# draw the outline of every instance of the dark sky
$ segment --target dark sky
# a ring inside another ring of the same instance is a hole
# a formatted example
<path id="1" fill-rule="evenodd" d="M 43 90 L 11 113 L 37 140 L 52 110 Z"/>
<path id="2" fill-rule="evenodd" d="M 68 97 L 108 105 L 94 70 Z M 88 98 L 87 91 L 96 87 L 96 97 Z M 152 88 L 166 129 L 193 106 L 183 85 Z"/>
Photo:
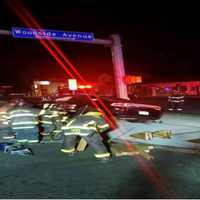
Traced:
<path id="1" fill-rule="evenodd" d="M 126 71 L 127 74 L 139 74 L 144 76 L 146 82 L 182 81 L 183 80 L 200 80 L 200 63 L 199 59 L 200 47 L 200 25 L 199 27 L 200 15 L 197 5 L 181 4 L 176 5 L 167 3 L 164 1 L 160 5 L 156 3 L 155 4 L 142 2 L 140 4 L 127 4 L 128 1 L 122 1 L 108 4 L 109 1 L 87 1 L 87 5 L 78 1 L 73 1 L 73 4 L 63 0 L 51 1 L 27 0 L 23 3 L 31 12 L 44 29 L 93 32 L 96 38 L 108 38 L 110 34 L 119 33 L 122 39 Z M 11 84 L 24 85 L 34 79 L 61 78 L 67 77 L 64 72 L 50 55 L 36 40 L 16 39 L 6 36 L 0 36 L 0 66 L 1 72 L 0 84 Z M 106 73 L 112 74 L 112 68 L 111 55 L 108 48 L 86 44 L 77 44 L 65 42 L 57 42 L 57 43 L 83 76 L 89 81 L 95 82 L 96 78 L 99 74 Z M 12 26 L 26 27 L 7 4 L 7 0 L 0 0 L 0 29 L 6 29 L 10 30 Z"/>

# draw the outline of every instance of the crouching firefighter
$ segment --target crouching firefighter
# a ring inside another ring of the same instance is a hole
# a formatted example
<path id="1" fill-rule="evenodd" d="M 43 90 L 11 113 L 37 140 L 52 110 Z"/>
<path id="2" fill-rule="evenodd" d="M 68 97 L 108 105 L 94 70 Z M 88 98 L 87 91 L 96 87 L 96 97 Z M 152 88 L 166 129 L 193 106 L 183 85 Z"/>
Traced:
<path id="1" fill-rule="evenodd" d="M 64 134 L 63 146 L 61 150 L 63 152 L 69 155 L 73 155 L 74 154 L 76 150 L 75 148 L 77 136 L 79 136 L 85 140 L 94 150 L 95 152 L 94 156 L 99 160 L 104 162 L 110 160 L 111 156 L 103 142 L 100 133 L 104 131 L 109 130 L 109 126 L 105 121 L 101 112 L 98 111 L 93 109 L 94 108 L 85 107 L 83 112 L 77 116 L 73 117 L 67 124 L 62 127 Z"/>
<path id="2" fill-rule="evenodd" d="M 39 133 L 38 120 L 38 113 L 37 109 L 31 108 L 32 107 L 27 107 L 26 103 L 22 100 L 20 100 L 17 104 L 15 108 L 11 109 L 8 113 L 9 124 L 11 128 L 13 134 L 14 134 L 17 141 L 18 142 L 29 142 L 31 143 L 38 142 Z"/>

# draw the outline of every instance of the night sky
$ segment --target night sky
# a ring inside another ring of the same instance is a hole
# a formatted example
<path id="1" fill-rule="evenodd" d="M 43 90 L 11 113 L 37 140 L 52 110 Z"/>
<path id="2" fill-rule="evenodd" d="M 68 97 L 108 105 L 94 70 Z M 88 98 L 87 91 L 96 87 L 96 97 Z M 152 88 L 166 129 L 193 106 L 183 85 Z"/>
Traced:
<path id="1" fill-rule="evenodd" d="M 125 64 L 126 74 L 135 74 L 143 76 L 145 82 L 187 81 L 194 80 L 200 80 L 200 23 L 200 16 L 197 5 L 191 5 L 185 4 L 177 5 L 164 3 L 160 4 L 147 4 L 143 2 L 140 4 L 128 4 L 123 1 L 119 3 L 112 4 L 105 1 L 99 1 L 83 3 L 76 1 L 73 4 L 63 0 L 51 1 L 27 0 L 23 2 L 44 29 L 49 29 L 73 31 L 93 32 L 96 38 L 108 38 L 110 34 L 119 33 L 122 39 Z M 68 76 L 65 73 L 56 62 L 39 42 L 34 40 L 20 39 L 15 39 L 8 36 L 0 36 L 0 67 L 1 71 L 0 76 L 0 84 L 11 84 L 23 87 L 29 84 L 31 80 L 38 79 L 47 79 L 51 78 L 62 79 Z M 88 44 L 83 44 L 63 42 L 56 42 L 87 81 L 95 82 L 97 77 L 101 74 L 106 73 L 113 74 L 112 70 L 111 54 L 109 48 Z M 10 30 L 12 26 L 22 27 L 26 27 L 20 20 L 8 5 L 6 0 L 0 0 L 0 29 L 5 29 Z"/>

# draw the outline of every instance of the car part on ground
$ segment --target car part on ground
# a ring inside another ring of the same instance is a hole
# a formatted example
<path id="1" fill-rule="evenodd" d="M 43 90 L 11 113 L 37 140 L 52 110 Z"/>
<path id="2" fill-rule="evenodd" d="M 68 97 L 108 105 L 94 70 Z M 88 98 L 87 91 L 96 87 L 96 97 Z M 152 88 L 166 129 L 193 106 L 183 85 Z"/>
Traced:
<path id="1" fill-rule="evenodd" d="M 150 155 L 152 149 L 154 149 L 155 148 L 151 145 L 139 144 L 130 144 L 127 146 L 126 144 L 122 143 L 111 143 L 110 146 L 111 151 L 113 155 L 118 156 L 140 156 L 144 158 L 145 159 L 150 160 L 154 158 L 151 154 Z"/>
<path id="2" fill-rule="evenodd" d="M 148 131 L 136 133 L 130 135 L 131 137 L 139 139 L 148 140 L 153 140 L 151 139 L 155 138 L 170 139 L 172 135 L 172 131 L 170 130 L 160 130 L 156 131 Z"/>

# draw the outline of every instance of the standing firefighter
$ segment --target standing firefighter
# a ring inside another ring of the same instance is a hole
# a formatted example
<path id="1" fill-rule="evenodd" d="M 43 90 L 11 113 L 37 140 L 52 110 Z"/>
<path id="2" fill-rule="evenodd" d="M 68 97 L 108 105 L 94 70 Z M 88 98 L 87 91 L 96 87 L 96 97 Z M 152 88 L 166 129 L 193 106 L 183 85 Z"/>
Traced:
<path id="1" fill-rule="evenodd" d="M 183 95 L 179 92 L 175 90 L 171 93 L 173 94 L 168 97 L 168 103 L 169 105 L 168 110 L 171 111 L 181 111 L 183 110 L 184 100 L 184 95 Z"/>
<path id="2" fill-rule="evenodd" d="M 102 161 L 106 161 L 110 160 L 110 154 L 107 150 L 104 144 L 100 135 L 100 133 L 104 131 L 109 129 L 109 126 L 105 121 L 102 115 L 102 113 L 96 110 L 87 108 L 86 112 L 74 117 L 64 126 L 62 128 L 64 132 L 64 137 L 63 146 L 61 150 L 63 152 L 69 155 L 73 155 L 75 152 L 75 145 L 77 136 L 79 136 L 85 140 L 95 151 L 94 155 L 97 159 Z"/>
<path id="3" fill-rule="evenodd" d="M 23 100 L 21 99 L 17 104 L 17 106 L 9 111 L 8 114 L 9 123 L 12 130 L 18 142 L 38 142 L 39 133 L 38 120 L 38 111 L 35 109 L 27 106 Z"/>
<path id="4" fill-rule="evenodd" d="M 50 103 L 46 103 L 43 105 L 43 109 L 42 109 L 39 114 L 40 124 L 40 130 L 41 128 L 40 132 L 42 137 L 47 136 L 49 136 L 52 132 L 54 129 L 53 116 L 54 118 L 53 113 L 51 109 L 52 105 Z"/>
<path id="5" fill-rule="evenodd" d="M 0 138 L 6 139 L 11 138 L 13 138 L 14 137 L 11 130 L 9 125 L 8 114 L 9 110 L 10 110 L 14 107 L 16 103 L 12 100 L 10 102 L 3 104 L 0 108 Z"/>
<path id="6" fill-rule="evenodd" d="M 52 140 L 61 139 L 62 133 L 62 126 L 68 122 L 70 120 L 68 114 L 62 106 L 56 105 L 54 106 L 53 107 L 53 112 L 55 117 L 53 119 L 54 126 L 55 128 L 52 133 L 51 136 Z"/>
<path id="7" fill-rule="evenodd" d="M 59 138 L 61 134 L 62 130 L 61 130 L 63 122 L 62 122 L 64 118 L 67 122 L 68 117 L 64 115 L 67 113 L 63 111 L 65 110 L 60 109 L 60 107 L 55 105 L 56 104 L 52 104 L 50 105 L 50 109 L 52 112 L 52 117 L 53 127 L 54 127 L 51 133 L 51 139 L 59 139 Z"/>
<path id="8" fill-rule="evenodd" d="M 42 137 L 48 136 L 48 139 L 52 139 L 58 135 L 60 132 L 61 134 L 61 118 L 60 113 L 57 109 L 55 105 L 56 104 L 52 104 L 46 103 L 43 105 L 43 109 L 40 111 L 39 115 L 40 121 L 41 133 Z"/>
<path id="9" fill-rule="evenodd" d="M 10 101 L 10 102 L 3 104 L 0 108 L 0 127 L 3 126 L 8 126 L 8 111 L 14 107 L 15 106 L 15 102 L 14 101 Z"/>

